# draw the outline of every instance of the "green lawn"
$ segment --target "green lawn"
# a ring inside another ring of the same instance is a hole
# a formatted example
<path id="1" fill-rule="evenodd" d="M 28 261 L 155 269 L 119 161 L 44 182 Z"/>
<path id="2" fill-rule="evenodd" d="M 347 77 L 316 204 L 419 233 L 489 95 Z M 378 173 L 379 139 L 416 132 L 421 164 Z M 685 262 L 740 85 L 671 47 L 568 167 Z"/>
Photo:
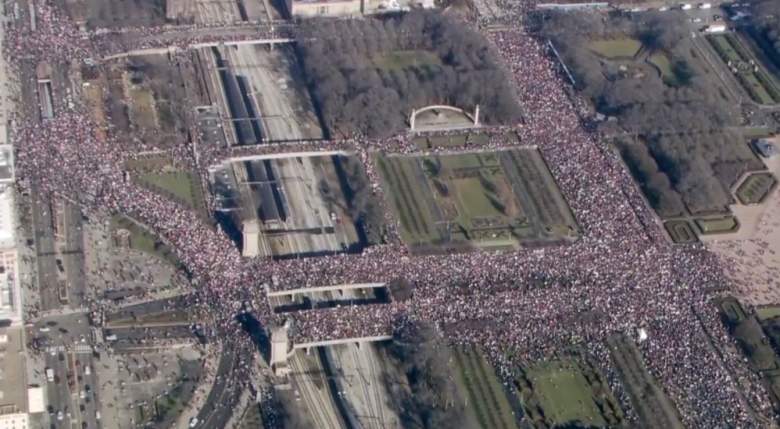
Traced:
<path id="1" fill-rule="evenodd" d="M 642 45 L 638 40 L 630 38 L 616 38 L 614 39 L 604 39 L 591 41 L 589 44 L 590 49 L 596 53 L 608 59 L 625 58 L 633 58 L 638 52 Z"/>
<path id="2" fill-rule="evenodd" d="M 748 53 L 747 49 L 737 35 L 731 33 L 706 36 L 718 54 L 725 63 L 731 63 L 731 67 L 739 67 L 737 76 L 741 84 L 756 103 L 765 104 L 772 104 L 780 102 L 780 91 L 777 87 L 774 80 L 769 77 L 765 72 L 763 68 L 759 65 L 757 70 L 753 69 L 754 65 L 749 65 L 747 61 L 754 60 L 758 64 L 757 60 Z"/>
<path id="3" fill-rule="evenodd" d="M 661 52 L 656 52 L 649 56 L 647 60 L 659 70 L 665 83 L 673 86 L 678 83 L 677 77 L 672 69 L 672 65 L 667 55 Z"/>
<path id="4" fill-rule="evenodd" d="M 418 160 L 411 157 L 390 157 L 378 156 L 376 162 L 386 189 L 385 194 L 390 199 L 401 224 L 400 234 L 403 240 L 410 245 L 433 243 L 442 239 L 436 227 L 434 218 L 428 206 L 430 193 L 426 183 L 420 184 L 415 178 L 420 174 Z"/>
<path id="5" fill-rule="evenodd" d="M 479 352 L 472 348 L 458 348 L 454 353 L 456 369 L 459 375 L 456 379 L 459 387 L 468 397 L 468 408 L 474 415 L 475 419 L 483 429 L 510 429 L 517 428 L 517 424 L 505 391 L 494 371 Z"/>
<path id="6" fill-rule="evenodd" d="M 162 190 L 170 193 L 190 206 L 195 208 L 196 202 L 196 194 L 195 187 L 196 179 L 192 173 L 183 171 L 174 171 L 162 173 L 148 173 L 140 175 L 140 180 L 145 183 L 149 184 Z"/>
<path id="7" fill-rule="evenodd" d="M 736 191 L 736 194 L 739 200 L 743 204 L 757 204 L 762 202 L 769 194 L 776 184 L 776 180 L 771 173 L 757 173 L 746 178 Z"/>
<path id="8" fill-rule="evenodd" d="M 528 371 L 528 377 L 533 386 L 534 394 L 538 399 L 546 419 L 556 425 L 577 421 L 585 425 L 604 427 L 606 423 L 593 397 L 589 383 L 577 368 L 563 362 L 557 361 L 540 364 Z"/>
<path id="9" fill-rule="evenodd" d="M 732 232 L 737 229 L 739 225 L 737 221 L 732 215 L 728 217 L 705 219 L 696 219 L 695 222 L 702 234 L 712 234 Z"/>
<path id="10" fill-rule="evenodd" d="M 756 313 L 759 319 L 764 320 L 780 316 L 780 306 L 772 306 L 768 307 L 756 308 Z"/>
<path id="11" fill-rule="evenodd" d="M 487 189 L 481 184 L 479 179 L 475 178 L 465 178 L 461 179 L 453 179 L 452 183 L 454 184 L 456 197 L 458 202 L 458 210 L 463 222 L 468 226 L 470 218 L 481 217 L 499 217 L 504 216 L 489 199 Z"/>

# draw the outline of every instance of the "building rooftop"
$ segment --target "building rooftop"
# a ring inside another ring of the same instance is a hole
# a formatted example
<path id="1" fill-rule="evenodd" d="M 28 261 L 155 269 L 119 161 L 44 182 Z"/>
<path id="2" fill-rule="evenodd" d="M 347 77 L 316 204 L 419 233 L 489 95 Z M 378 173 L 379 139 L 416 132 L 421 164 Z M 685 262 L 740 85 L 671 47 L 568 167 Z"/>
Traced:
<path id="1" fill-rule="evenodd" d="M 4 252 L 0 254 L 0 321 L 8 321 L 12 324 L 20 324 L 22 320 L 21 289 L 16 274 L 16 256 L 15 252 Z"/>
<path id="2" fill-rule="evenodd" d="M 24 364 L 22 327 L 0 329 L 0 428 L 13 427 L 9 425 L 27 415 L 27 389 Z"/>
<path id="3" fill-rule="evenodd" d="M 13 150 L 11 145 L 4 144 L 0 144 L 0 183 L 12 183 L 14 179 L 14 167 Z"/>

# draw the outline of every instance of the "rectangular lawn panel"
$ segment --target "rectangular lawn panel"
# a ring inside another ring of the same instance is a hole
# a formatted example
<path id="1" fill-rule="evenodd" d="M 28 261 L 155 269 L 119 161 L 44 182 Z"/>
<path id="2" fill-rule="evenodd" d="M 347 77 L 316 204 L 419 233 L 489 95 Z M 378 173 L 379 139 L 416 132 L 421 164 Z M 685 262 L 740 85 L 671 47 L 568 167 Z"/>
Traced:
<path id="1" fill-rule="evenodd" d="M 378 155 L 377 165 L 386 189 L 385 195 L 399 220 L 401 237 L 414 251 L 469 247 L 501 249 L 501 248 L 554 243 L 574 239 L 578 233 L 576 222 L 566 202 L 561 195 L 538 150 L 526 148 L 493 152 L 471 152 L 431 156 Z"/>
<path id="2" fill-rule="evenodd" d="M 774 318 L 780 316 L 780 306 L 771 306 L 758 308 L 756 310 L 757 317 L 762 320 Z"/>
<path id="3" fill-rule="evenodd" d="M 590 49 L 596 53 L 608 59 L 621 58 L 633 58 L 640 49 L 642 45 L 637 39 L 627 38 L 622 38 L 595 40 L 589 43 Z"/>
<path id="4" fill-rule="evenodd" d="M 750 53 L 737 34 L 729 33 L 725 34 L 711 35 L 707 37 L 722 60 L 737 70 L 737 79 L 754 102 L 767 105 L 780 102 L 780 90 L 773 79 L 767 74 L 757 58 Z"/>
<path id="5" fill-rule="evenodd" d="M 660 72 L 665 83 L 672 86 L 677 85 L 678 83 L 677 77 L 674 72 L 669 58 L 665 53 L 659 52 L 651 55 L 648 60 L 651 64 L 658 68 L 659 72 Z"/>
<path id="6" fill-rule="evenodd" d="M 738 198 L 742 204 L 757 204 L 763 202 L 777 184 L 777 181 L 771 173 L 754 173 L 746 179 L 740 185 L 736 192 Z"/>
<path id="7" fill-rule="evenodd" d="M 605 427 L 606 423 L 592 395 L 590 385 L 581 372 L 560 362 L 550 362 L 539 366 L 528 372 L 528 377 L 532 384 L 535 395 L 539 400 L 540 405 L 549 421 L 556 425 L 561 425 L 577 421 L 586 426 Z"/>
<path id="8" fill-rule="evenodd" d="M 149 173 L 141 175 L 140 180 L 164 191 L 168 192 L 189 205 L 194 207 L 195 203 L 194 177 L 191 173 L 182 171 L 172 171 L 174 172 L 156 173 Z"/>
<path id="9" fill-rule="evenodd" d="M 709 234 L 728 233 L 736 231 L 739 227 L 739 224 L 736 218 L 732 216 L 726 217 L 696 219 L 695 223 L 703 235 Z"/>
<path id="10" fill-rule="evenodd" d="M 458 375 L 457 379 L 460 389 L 468 396 L 468 408 L 474 415 L 476 420 L 482 429 L 513 429 L 518 427 L 505 390 L 492 367 L 486 362 L 484 358 L 477 350 L 465 347 L 456 349 L 454 353 L 454 362 Z"/>

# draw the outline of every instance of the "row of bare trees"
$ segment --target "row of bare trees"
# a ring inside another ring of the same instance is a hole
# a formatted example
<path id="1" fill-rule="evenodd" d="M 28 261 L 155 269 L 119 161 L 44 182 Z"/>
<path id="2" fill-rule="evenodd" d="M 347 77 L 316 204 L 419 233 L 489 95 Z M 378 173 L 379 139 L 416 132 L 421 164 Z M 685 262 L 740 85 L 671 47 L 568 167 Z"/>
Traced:
<path id="1" fill-rule="evenodd" d="M 305 21 L 298 35 L 298 52 L 302 59 L 307 80 L 327 128 L 332 132 L 348 134 L 357 132 L 378 137 L 389 135 L 406 127 L 412 109 L 432 104 L 447 104 L 470 110 L 479 104 L 481 119 L 486 123 L 512 123 L 519 120 L 520 112 L 513 89 L 495 52 L 478 33 L 440 14 L 422 11 L 366 19 L 340 20 L 320 19 Z"/>

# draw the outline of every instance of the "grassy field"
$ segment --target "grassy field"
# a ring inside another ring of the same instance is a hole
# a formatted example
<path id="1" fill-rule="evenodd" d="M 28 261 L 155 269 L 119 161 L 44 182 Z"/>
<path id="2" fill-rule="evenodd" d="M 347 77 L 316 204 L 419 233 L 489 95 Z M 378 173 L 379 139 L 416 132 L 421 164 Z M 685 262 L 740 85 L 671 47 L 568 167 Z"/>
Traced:
<path id="1" fill-rule="evenodd" d="M 625 427 L 624 415 L 601 373 L 593 366 L 587 362 L 583 355 L 559 360 L 544 361 L 520 370 L 514 386 L 518 389 L 529 426 L 536 428 L 546 428 L 573 425 L 577 427 Z"/>
<path id="2" fill-rule="evenodd" d="M 739 224 L 736 218 L 732 216 L 728 216 L 726 217 L 710 218 L 696 219 L 695 223 L 701 234 L 714 234 L 734 232 L 739 228 Z"/>
<path id="3" fill-rule="evenodd" d="M 596 403 L 593 398 L 589 384 L 581 372 L 561 362 L 552 362 L 537 367 L 528 373 L 529 378 L 534 387 L 535 394 L 539 399 L 540 405 L 548 419 L 555 425 L 561 425 L 571 422 L 580 422 L 585 425 L 601 427 L 606 426 L 606 422 L 602 416 Z"/>
<path id="4" fill-rule="evenodd" d="M 179 170 L 161 173 L 145 173 L 140 176 L 140 181 L 171 195 L 177 199 L 191 207 L 196 207 L 196 204 L 202 203 L 202 196 L 198 195 L 197 179 L 192 173 Z"/>
<path id="5" fill-rule="evenodd" d="M 780 306 L 771 306 L 767 307 L 756 308 L 756 314 L 759 319 L 764 320 L 780 316 Z"/>
<path id="6" fill-rule="evenodd" d="M 736 70 L 738 79 L 753 101 L 760 104 L 775 104 L 780 102 L 780 89 L 775 79 L 770 76 L 766 70 L 750 52 L 738 35 L 734 33 L 710 34 L 707 38 L 723 61 Z"/>
<path id="7" fill-rule="evenodd" d="M 691 243 L 699 241 L 696 234 L 688 221 L 682 220 L 672 220 L 664 223 L 664 227 L 674 243 Z"/>
<path id="8" fill-rule="evenodd" d="M 678 410 L 646 368 L 641 353 L 632 339 L 622 333 L 609 337 L 607 341 L 612 359 L 634 407 L 637 412 L 642 427 L 650 429 L 684 429 Z"/>
<path id="9" fill-rule="evenodd" d="M 576 237 L 578 229 L 575 220 L 538 151 L 525 149 L 484 153 L 463 153 L 420 157 L 389 155 L 377 157 L 377 167 L 383 179 L 387 198 L 393 207 L 401 225 L 401 236 L 410 247 L 438 246 L 499 248 L 514 247 L 524 243 L 566 240 Z"/>
<path id="10" fill-rule="evenodd" d="M 755 173 L 745 179 L 736 192 L 736 196 L 742 204 L 757 204 L 763 202 L 765 199 L 775 187 L 777 183 L 777 181 L 771 173 Z"/>
<path id="11" fill-rule="evenodd" d="M 483 429 L 510 429 L 517 428 L 516 420 L 504 389 L 491 366 L 487 363 L 479 352 L 471 348 L 461 348 L 454 351 L 455 362 L 458 373 L 458 381 L 460 390 L 467 393 L 468 399 L 468 408 L 474 415 L 475 419 Z"/>
<path id="12" fill-rule="evenodd" d="M 626 37 L 622 38 L 595 40 L 591 41 L 589 44 L 590 49 L 594 52 L 607 59 L 632 58 L 638 53 L 642 45 L 638 40 Z"/>
<path id="13" fill-rule="evenodd" d="M 679 82 L 676 75 L 673 70 L 671 62 L 666 54 L 662 52 L 656 52 L 649 56 L 647 60 L 648 62 L 658 68 L 658 69 L 661 74 L 664 81 L 667 85 L 674 86 L 678 84 Z"/>
<path id="14" fill-rule="evenodd" d="M 389 71 L 394 70 L 401 70 L 406 68 L 415 67 L 415 68 L 437 66 L 442 65 L 441 61 L 435 53 L 423 50 L 403 50 L 399 51 L 394 51 L 373 57 L 371 61 L 374 66 L 380 69 Z"/>

